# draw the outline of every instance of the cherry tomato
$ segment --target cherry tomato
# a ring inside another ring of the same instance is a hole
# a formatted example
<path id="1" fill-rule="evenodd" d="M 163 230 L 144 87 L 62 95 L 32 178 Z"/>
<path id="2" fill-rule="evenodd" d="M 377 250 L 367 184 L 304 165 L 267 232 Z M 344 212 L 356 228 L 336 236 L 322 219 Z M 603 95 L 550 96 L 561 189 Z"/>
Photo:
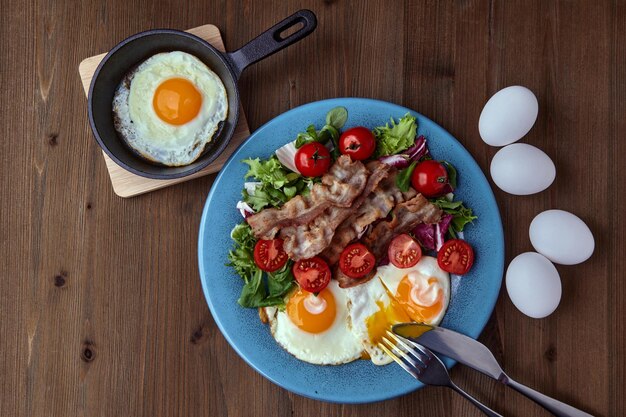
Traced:
<path id="1" fill-rule="evenodd" d="M 283 249 L 283 239 L 264 240 L 262 239 L 256 242 L 254 250 L 254 259 L 257 266 L 262 270 L 268 272 L 273 272 L 283 267 L 288 260 L 288 256 Z"/>
<path id="2" fill-rule="evenodd" d="M 400 234 L 393 239 L 389 245 L 388 252 L 389 261 L 395 266 L 399 268 L 408 268 L 413 266 L 418 263 L 422 255 L 421 247 L 419 245 L 412 237 L 407 234 Z"/>
<path id="3" fill-rule="evenodd" d="M 339 264 L 341 271 L 350 278 L 360 278 L 371 272 L 375 265 L 375 256 L 370 252 L 366 246 L 360 243 L 354 243 L 345 248 L 341 254 Z"/>
<path id="4" fill-rule="evenodd" d="M 331 278 L 331 272 L 327 263 L 321 257 L 314 257 L 309 259 L 297 261 L 294 265 L 292 270 L 295 278 L 302 289 L 311 292 L 320 292 L 327 286 Z"/>
<path id="5" fill-rule="evenodd" d="M 376 147 L 376 142 L 373 133 L 368 129 L 364 127 L 355 127 L 345 131 L 340 137 L 339 142 L 339 151 L 343 154 L 349 155 L 354 160 L 364 160 L 370 157 L 373 153 Z"/>
<path id="6" fill-rule="evenodd" d="M 311 142 L 299 148 L 295 155 L 295 165 L 302 175 L 309 177 L 316 177 L 321 176 L 328 171 L 332 161 L 331 160 L 330 153 L 325 146 L 317 142 Z"/>
<path id="7" fill-rule="evenodd" d="M 446 242 L 439 251 L 437 257 L 439 267 L 445 271 L 455 274 L 460 275 L 466 274 L 472 266 L 474 261 L 474 252 L 470 245 L 465 241 L 458 239 L 453 239 Z"/>
<path id="8" fill-rule="evenodd" d="M 434 160 L 427 160 L 418 164 L 412 174 L 411 181 L 413 188 L 428 198 L 438 197 L 445 194 L 451 190 L 451 187 L 448 180 L 448 174 L 446 168 L 440 163 Z"/>

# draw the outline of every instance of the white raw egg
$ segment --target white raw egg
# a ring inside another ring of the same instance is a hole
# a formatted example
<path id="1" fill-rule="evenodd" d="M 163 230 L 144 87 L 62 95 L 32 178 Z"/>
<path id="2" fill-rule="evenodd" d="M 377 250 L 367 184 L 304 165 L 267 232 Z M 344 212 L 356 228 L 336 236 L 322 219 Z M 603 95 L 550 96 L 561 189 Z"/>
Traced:
<path id="1" fill-rule="evenodd" d="M 492 159 L 490 170 L 492 178 L 496 185 L 504 191 L 516 195 L 527 195 L 537 193 L 544 190 L 550 186 L 554 180 L 556 175 L 556 168 L 549 156 L 539 149 L 531 145 L 521 143 L 507 146 L 499 150 Z"/>
<path id="2" fill-rule="evenodd" d="M 572 265 L 581 263 L 588 259 L 593 253 L 595 246 L 594 238 L 588 226 L 578 217 L 571 213 L 561 210 L 547 210 L 537 215 L 530 224 L 529 233 L 531 242 L 536 251 L 543 255 L 553 262 L 564 265 Z"/>
<path id="3" fill-rule="evenodd" d="M 485 143 L 494 146 L 504 146 L 515 142 L 528 133 L 536 121 L 538 113 L 538 101 L 532 91 L 525 87 L 519 86 L 510 86 L 499 91 L 492 96 L 485 105 L 481 113 L 479 120 L 479 131 L 481 136 Z"/>
<path id="4" fill-rule="evenodd" d="M 512 303 L 524 314 L 533 318 L 543 318 L 554 312 L 560 302 L 562 291 L 560 276 L 554 265 L 545 257 L 535 252 L 527 252 L 519 255 L 511 261 L 506 273 L 506 288 Z"/>

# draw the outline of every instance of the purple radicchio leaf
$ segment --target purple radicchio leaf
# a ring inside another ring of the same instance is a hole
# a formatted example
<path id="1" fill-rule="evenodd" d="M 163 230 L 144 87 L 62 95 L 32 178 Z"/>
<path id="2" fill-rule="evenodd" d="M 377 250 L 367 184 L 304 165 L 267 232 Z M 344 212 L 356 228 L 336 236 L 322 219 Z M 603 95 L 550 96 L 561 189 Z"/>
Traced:
<path id="1" fill-rule="evenodd" d="M 438 252 L 443 245 L 447 231 L 454 216 L 450 214 L 444 214 L 441 218 L 438 224 L 434 225 L 435 248 Z"/>
<path id="2" fill-rule="evenodd" d="M 424 249 L 431 250 L 435 250 L 435 226 L 423 223 L 416 226 L 413 230 L 413 234 L 419 243 Z"/>
<path id="3" fill-rule="evenodd" d="M 408 155 L 402 154 L 398 154 L 394 155 L 390 155 L 381 157 L 380 156 L 379 161 L 383 163 L 391 166 L 398 169 L 402 169 L 408 167 L 409 163 Z"/>
<path id="4" fill-rule="evenodd" d="M 403 153 L 408 155 L 409 161 L 416 161 L 420 159 L 428 153 L 428 149 L 426 145 L 426 140 L 424 136 L 420 135 L 415 141 L 414 145 L 412 146 Z"/>
<path id="5" fill-rule="evenodd" d="M 403 169 L 410 165 L 411 161 L 417 161 L 427 154 L 428 154 L 428 149 L 426 145 L 426 140 L 424 136 L 419 136 L 415 141 L 414 145 L 399 154 L 384 156 L 377 159 L 381 162 L 398 169 Z"/>

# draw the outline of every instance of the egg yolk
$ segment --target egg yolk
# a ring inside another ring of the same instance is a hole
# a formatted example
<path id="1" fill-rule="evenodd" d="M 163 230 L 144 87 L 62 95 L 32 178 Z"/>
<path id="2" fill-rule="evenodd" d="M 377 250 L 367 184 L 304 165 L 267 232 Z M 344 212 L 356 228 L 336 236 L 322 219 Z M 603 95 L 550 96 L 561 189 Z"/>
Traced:
<path id="1" fill-rule="evenodd" d="M 286 308 L 287 315 L 296 326 L 302 330 L 311 333 L 320 333 L 330 328 L 335 319 L 336 313 L 336 307 L 334 297 L 331 291 L 326 289 L 320 292 L 316 298 L 310 298 L 316 295 L 300 289 L 291 296 L 287 303 Z"/>
<path id="2" fill-rule="evenodd" d="M 398 302 L 394 299 L 390 297 L 390 302 L 386 307 L 382 301 L 376 301 L 379 310 L 369 317 L 367 318 L 366 325 L 370 342 L 373 344 L 379 343 L 386 334 L 386 331 L 390 329 L 393 324 L 402 323 L 412 321 Z"/>
<path id="3" fill-rule="evenodd" d="M 413 284 L 408 275 L 404 276 L 399 284 L 395 295 L 391 294 L 388 288 L 383 284 L 391 302 L 386 307 L 382 301 L 376 301 L 379 310 L 367 318 L 366 325 L 370 342 L 376 344 L 380 342 L 392 325 L 402 323 L 414 321 L 420 323 L 430 323 L 440 313 L 443 308 L 443 291 L 437 279 L 433 277 L 427 278 L 428 288 L 420 288 Z M 433 294 L 425 294 L 429 291 L 436 291 L 434 302 L 430 302 L 427 298 Z M 422 305 L 415 301 L 416 297 L 420 297 L 421 294 L 424 300 L 423 304 L 429 305 Z M 417 291 L 417 295 L 411 293 Z"/>
<path id="4" fill-rule="evenodd" d="M 187 123 L 196 117 L 200 110 L 202 102 L 202 96 L 193 83 L 186 79 L 180 78 L 171 78 L 161 83 L 157 88 L 154 94 L 153 101 L 153 107 L 158 117 L 165 122 L 174 125 L 181 125 Z"/>
<path id="5" fill-rule="evenodd" d="M 429 287 L 425 288 L 416 288 L 414 283 L 412 283 L 408 276 L 404 276 L 398 285 L 395 298 L 413 321 L 420 323 L 431 323 L 434 318 L 440 313 L 443 308 L 443 291 L 437 279 L 433 277 L 429 277 L 427 281 Z M 425 301 L 429 297 L 425 293 L 433 290 L 436 293 L 434 301 Z M 421 294 L 425 300 L 422 302 L 419 301 Z"/>

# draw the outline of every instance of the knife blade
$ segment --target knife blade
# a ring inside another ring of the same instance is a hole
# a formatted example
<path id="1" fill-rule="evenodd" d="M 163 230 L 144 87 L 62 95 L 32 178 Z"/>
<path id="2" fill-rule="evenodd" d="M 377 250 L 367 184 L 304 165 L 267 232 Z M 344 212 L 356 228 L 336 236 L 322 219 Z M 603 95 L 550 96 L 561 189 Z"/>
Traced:
<path id="1" fill-rule="evenodd" d="M 497 380 L 505 376 L 504 372 L 489 349 L 479 342 L 469 337 L 457 332 L 440 327 L 414 323 L 406 323 L 393 325 L 393 332 L 437 352 L 456 360 L 481 372 Z"/>
<path id="2" fill-rule="evenodd" d="M 534 390 L 510 378 L 502 369 L 489 349 L 481 343 L 460 333 L 440 327 L 414 323 L 403 323 L 392 326 L 393 332 L 416 344 L 421 345 L 457 361 L 483 373 L 516 390 L 537 403 L 558 417 L 594 417 L 585 412 Z"/>

